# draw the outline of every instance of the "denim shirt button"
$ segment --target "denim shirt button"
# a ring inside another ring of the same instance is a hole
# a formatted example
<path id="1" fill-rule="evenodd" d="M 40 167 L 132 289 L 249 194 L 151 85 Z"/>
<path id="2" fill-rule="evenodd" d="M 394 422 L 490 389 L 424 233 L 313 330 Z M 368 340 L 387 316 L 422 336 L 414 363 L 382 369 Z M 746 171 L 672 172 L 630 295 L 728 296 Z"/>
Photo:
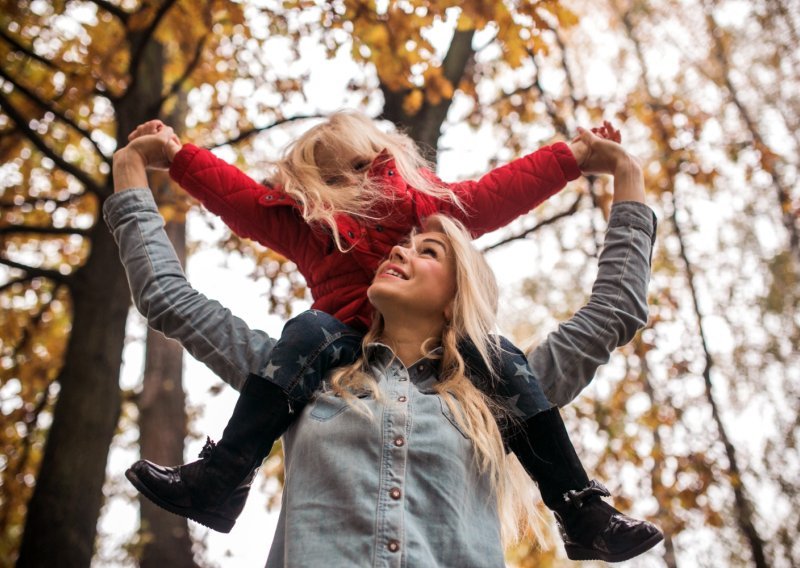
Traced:
<path id="1" fill-rule="evenodd" d="M 406 396 L 400 396 L 398 399 L 399 402 L 406 402 L 407 398 Z"/>
<path id="2" fill-rule="evenodd" d="M 401 497 L 402 493 L 400 489 L 395 487 L 390 490 L 389 494 L 391 498 L 395 500 L 399 500 Z"/>
<path id="3" fill-rule="evenodd" d="M 396 552 L 400 549 L 400 545 L 399 541 L 393 539 L 388 542 L 387 547 L 390 552 Z"/>
<path id="4" fill-rule="evenodd" d="M 399 436 L 394 439 L 394 445 L 398 447 L 401 447 L 405 445 L 405 441 L 403 437 Z"/>

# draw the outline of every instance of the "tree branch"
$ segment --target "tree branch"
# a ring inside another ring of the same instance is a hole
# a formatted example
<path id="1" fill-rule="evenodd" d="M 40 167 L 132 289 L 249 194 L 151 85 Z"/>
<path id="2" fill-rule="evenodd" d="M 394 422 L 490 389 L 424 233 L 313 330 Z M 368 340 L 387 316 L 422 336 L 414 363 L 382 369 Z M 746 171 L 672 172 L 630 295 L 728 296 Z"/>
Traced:
<path id="1" fill-rule="evenodd" d="M 91 134 L 72 120 L 67 117 L 60 111 L 47 103 L 40 98 L 32 91 L 20 84 L 11 77 L 0 67 L 0 78 L 12 84 L 14 88 L 27 97 L 38 106 L 46 111 L 53 113 L 57 118 L 67 124 L 90 142 L 93 146 L 101 158 L 110 166 L 112 161 L 104 154 L 97 143 L 91 138 Z"/>
<path id="2" fill-rule="evenodd" d="M 208 150 L 230 145 L 236 145 L 248 139 L 257 134 L 287 123 L 304 120 L 318 118 L 324 118 L 326 115 L 318 114 L 312 114 L 310 115 L 300 115 L 279 119 L 272 123 L 266 126 L 249 129 L 241 132 L 236 136 L 224 142 L 206 146 Z"/>
<path id="3" fill-rule="evenodd" d="M 30 451 L 33 444 L 33 433 L 40 414 L 48 401 L 48 391 L 54 379 L 49 381 L 33 411 L 27 411 L 23 408 L 19 409 L 23 411 L 23 421 L 27 431 L 20 441 L 22 451 L 17 452 L 18 459 L 7 462 L 6 480 L 19 480 L 24 471 L 30 457 Z M 41 323 L 44 312 L 52 304 L 52 299 L 41 305 L 37 313 L 32 316 L 22 331 L 21 338 L 12 349 L 15 355 L 23 349 L 29 349 L 33 339 L 36 335 L 31 328 L 37 326 Z M 6 530 L 8 523 L 9 513 L 13 508 L 5 505 L 0 511 L 0 530 Z M 14 366 L 9 369 L 11 377 L 17 375 L 21 363 L 19 357 L 14 357 Z M 10 495 L 6 494 L 4 504 L 8 505 Z M 3 489 L 9 489 L 13 492 L 12 488 L 4 485 Z"/>
<path id="4" fill-rule="evenodd" d="M 570 137 L 566 123 L 563 118 L 559 115 L 555 104 L 552 99 L 545 91 L 540 82 L 539 67 L 535 60 L 533 52 L 530 52 L 532 62 L 535 69 L 534 80 L 532 87 L 536 89 L 539 94 L 539 98 L 544 104 L 548 115 L 551 119 L 556 130 L 564 137 L 569 139 Z"/>
<path id="5" fill-rule="evenodd" d="M 177 0 L 165 0 L 158 9 L 155 16 L 150 24 L 143 32 L 129 33 L 134 53 L 132 55 L 129 69 L 131 76 L 131 81 L 126 90 L 126 94 L 132 92 L 138 80 L 138 68 L 145 51 L 145 49 L 156 29 L 166 14 L 172 7 Z"/>
<path id="6" fill-rule="evenodd" d="M 714 395 L 711 375 L 714 364 L 708 346 L 703 318 L 700 308 L 696 287 L 694 269 L 689 259 L 680 225 L 677 220 L 677 210 L 674 191 L 675 184 L 673 179 L 673 183 L 671 220 L 679 245 L 680 256 L 685 266 L 687 282 L 696 318 L 701 345 L 705 362 L 703 373 L 705 398 L 710 406 L 719 439 L 724 448 L 729 463 L 726 472 L 734 497 L 734 519 L 737 527 L 748 543 L 753 562 L 757 568 L 767 568 L 767 564 L 764 544 L 753 523 L 754 511 L 743 485 L 736 450 L 729 438 Z M 648 71 L 639 40 L 635 32 L 637 28 L 629 9 L 621 9 L 618 5 L 616 9 L 628 37 L 633 43 L 641 71 L 641 84 L 649 102 L 656 100 L 649 83 Z M 663 147 L 669 148 L 670 137 L 661 120 L 656 120 L 655 134 Z M 670 178 L 675 178 L 676 171 L 669 171 Z"/>
<path id="7" fill-rule="evenodd" d="M 100 8 L 110 13 L 114 16 L 118 18 L 124 25 L 127 24 L 130 18 L 131 14 L 125 11 L 118 6 L 112 4 L 106 0 L 88 0 Z"/>
<path id="8" fill-rule="evenodd" d="M 34 278 L 31 276 L 27 276 L 22 278 L 13 279 L 8 282 L 4 284 L 0 285 L 0 293 L 4 292 L 12 287 L 16 284 L 19 284 L 31 281 Z"/>
<path id="9" fill-rule="evenodd" d="M 46 235 L 75 235 L 86 236 L 90 233 L 87 229 L 64 227 L 42 227 L 18 225 L 11 225 L 13 226 L 0 227 L 0 235 L 3 235 L 19 233 L 30 233 Z"/>
<path id="10" fill-rule="evenodd" d="M 752 114 L 746 106 L 739 93 L 739 89 L 733 84 L 730 61 L 725 45 L 716 31 L 719 27 L 712 11 L 707 9 L 706 20 L 708 35 L 712 38 L 713 52 L 721 68 L 722 74 L 721 80 L 727 91 L 729 100 L 737 110 L 752 138 L 754 149 L 763 155 L 777 156 L 769 147 L 762 136 L 760 128 Z M 800 263 L 800 231 L 793 210 L 790 191 L 782 181 L 776 167 L 764 158 L 760 163 L 761 168 L 769 177 L 781 211 L 781 217 L 789 238 L 789 247 L 797 262 Z"/>
<path id="11" fill-rule="evenodd" d="M 568 89 L 568 97 L 572 103 L 573 113 L 578 106 L 578 101 L 575 96 L 575 84 L 573 78 L 573 74 L 566 59 L 567 51 L 566 45 L 564 42 L 558 28 L 551 28 L 551 30 L 554 34 L 561 53 L 561 66 L 566 78 Z"/>
<path id="12" fill-rule="evenodd" d="M 15 51 L 20 52 L 24 55 L 36 61 L 54 71 L 63 73 L 69 78 L 74 78 L 78 75 L 73 71 L 64 70 L 50 60 L 36 53 L 32 50 L 26 47 L 6 32 L 4 28 L 0 28 L 0 37 L 8 43 Z M 99 96 L 108 97 L 108 93 L 99 89 L 94 85 L 90 91 Z M 98 80 L 98 84 L 101 82 Z"/>
<path id="13" fill-rule="evenodd" d="M 208 36 L 203 36 L 198 43 L 195 50 L 192 61 L 188 64 L 181 77 L 174 82 L 168 92 L 162 97 L 157 106 L 159 110 L 169 98 L 177 94 L 183 85 L 188 79 L 191 74 L 196 68 L 201 58 L 207 37 Z"/>
<path id="14" fill-rule="evenodd" d="M 468 62 L 474 55 L 474 51 L 472 46 L 475 30 L 456 30 L 451 41 L 448 51 L 443 60 L 442 65 L 443 76 L 452 84 L 454 89 L 458 87 Z"/>
<path id="15" fill-rule="evenodd" d="M 488 246 L 482 249 L 482 252 L 486 252 L 492 250 L 516 240 L 522 239 L 535 232 L 543 227 L 554 223 L 558 220 L 573 214 L 578 210 L 582 195 L 579 194 L 577 198 L 569 208 L 559 213 L 536 224 L 535 226 L 520 233 L 504 239 L 498 242 Z"/>
<path id="16" fill-rule="evenodd" d="M 24 271 L 29 277 L 40 277 L 49 279 L 62 284 L 69 284 L 70 280 L 70 277 L 55 270 L 44 269 L 28 266 L 11 260 L 6 258 L 0 257 L 0 265 L 4 265 L 16 269 Z"/>
<path id="17" fill-rule="evenodd" d="M 16 209 L 24 205 L 31 205 L 35 206 L 39 204 L 52 203 L 58 207 L 68 205 L 86 196 L 84 194 L 70 194 L 69 198 L 62 199 L 35 197 L 36 198 L 29 197 L 25 198 L 19 203 L 4 203 L 0 202 L 0 211 Z"/>
<path id="18" fill-rule="evenodd" d="M 452 98 L 444 98 L 437 104 L 431 104 L 426 100 L 423 104 L 422 108 L 414 118 L 410 131 L 412 137 L 434 163 L 438 157 L 437 149 L 442 127 L 452 102 Z M 442 63 L 442 74 L 450 83 L 454 90 L 458 88 L 468 63 L 474 55 L 472 45 L 475 29 L 468 30 L 455 30 L 450 45 Z"/>
<path id="19" fill-rule="evenodd" d="M 42 64 L 54 70 L 60 70 L 53 62 L 29 49 L 20 43 L 6 32 L 6 28 L 0 26 L 0 37 L 13 47 L 13 49 L 22 53 L 26 56 L 37 61 Z"/>
<path id="20" fill-rule="evenodd" d="M 28 122 L 15 108 L 7 97 L 0 92 L 0 106 L 9 117 L 15 122 L 25 135 L 43 154 L 49 158 L 60 168 L 74 177 L 79 181 L 90 191 L 99 196 L 104 194 L 103 188 L 84 171 L 65 160 L 54 151 L 28 126 Z"/>
<path id="21" fill-rule="evenodd" d="M 757 568 L 766 568 L 769 564 L 766 559 L 765 545 L 753 522 L 754 508 L 741 482 L 742 475 L 738 465 L 739 459 L 736 449 L 727 434 L 716 399 L 713 395 L 713 384 L 711 375 L 714 364 L 709 348 L 695 283 L 695 276 L 693 266 L 690 262 L 685 244 L 685 239 L 677 219 L 677 209 L 673 195 L 673 204 L 670 220 L 678 240 L 681 259 L 685 265 L 687 281 L 697 322 L 700 341 L 704 356 L 705 362 L 702 374 L 705 386 L 705 397 L 711 408 L 713 420 L 717 426 L 718 434 L 728 460 L 729 479 L 734 495 L 734 506 L 737 511 L 736 522 L 749 543 L 754 563 Z"/>

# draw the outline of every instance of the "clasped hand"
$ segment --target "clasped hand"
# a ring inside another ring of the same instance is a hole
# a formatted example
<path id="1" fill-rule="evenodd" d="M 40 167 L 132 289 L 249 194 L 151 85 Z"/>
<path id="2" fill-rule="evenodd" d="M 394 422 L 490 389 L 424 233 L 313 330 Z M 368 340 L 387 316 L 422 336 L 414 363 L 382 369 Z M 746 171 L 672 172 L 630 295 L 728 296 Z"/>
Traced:
<path id="1" fill-rule="evenodd" d="M 621 140 L 620 132 L 606 120 L 601 127 L 592 128 L 591 131 L 578 127 L 578 134 L 571 140 L 570 145 L 580 169 L 583 174 L 602 174 L 615 175 L 621 165 L 626 165 L 635 159 L 628 154 L 620 144 Z"/>
<path id="2" fill-rule="evenodd" d="M 152 120 L 138 126 L 128 137 L 129 143 L 119 151 L 124 157 L 129 158 L 131 153 L 135 153 L 146 168 L 152 170 L 164 170 L 168 169 L 175 155 L 181 148 L 181 142 L 171 127 L 158 120 Z M 119 158 L 115 153 L 115 159 Z"/>

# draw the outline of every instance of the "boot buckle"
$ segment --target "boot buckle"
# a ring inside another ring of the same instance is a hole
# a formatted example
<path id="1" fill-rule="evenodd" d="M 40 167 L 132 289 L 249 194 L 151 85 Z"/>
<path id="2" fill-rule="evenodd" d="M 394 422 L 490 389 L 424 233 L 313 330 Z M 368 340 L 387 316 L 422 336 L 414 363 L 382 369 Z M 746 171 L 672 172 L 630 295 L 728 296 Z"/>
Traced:
<path id="1" fill-rule="evenodd" d="M 587 486 L 580 490 L 570 490 L 563 495 L 564 501 L 572 506 L 576 509 L 580 509 L 586 500 L 593 496 L 604 497 L 609 497 L 610 493 L 604 485 L 595 480 L 591 480 Z"/>
<path id="2" fill-rule="evenodd" d="M 207 439 L 203 447 L 198 455 L 202 459 L 208 459 L 216 446 L 216 444 L 211 438 L 207 436 Z"/>

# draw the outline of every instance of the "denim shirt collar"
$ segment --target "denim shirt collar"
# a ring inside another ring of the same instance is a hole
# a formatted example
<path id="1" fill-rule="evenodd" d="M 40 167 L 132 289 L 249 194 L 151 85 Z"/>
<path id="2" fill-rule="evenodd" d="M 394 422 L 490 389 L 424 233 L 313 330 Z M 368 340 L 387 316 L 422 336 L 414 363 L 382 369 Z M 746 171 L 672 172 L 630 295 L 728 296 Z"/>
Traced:
<path id="1" fill-rule="evenodd" d="M 372 342 L 366 345 L 365 357 L 369 365 L 378 371 L 375 375 L 378 380 L 393 368 L 405 371 L 413 384 L 422 392 L 432 391 L 434 386 L 438 381 L 442 348 L 438 347 L 429 352 L 429 356 L 422 357 L 407 368 L 388 345 L 378 342 Z"/>

